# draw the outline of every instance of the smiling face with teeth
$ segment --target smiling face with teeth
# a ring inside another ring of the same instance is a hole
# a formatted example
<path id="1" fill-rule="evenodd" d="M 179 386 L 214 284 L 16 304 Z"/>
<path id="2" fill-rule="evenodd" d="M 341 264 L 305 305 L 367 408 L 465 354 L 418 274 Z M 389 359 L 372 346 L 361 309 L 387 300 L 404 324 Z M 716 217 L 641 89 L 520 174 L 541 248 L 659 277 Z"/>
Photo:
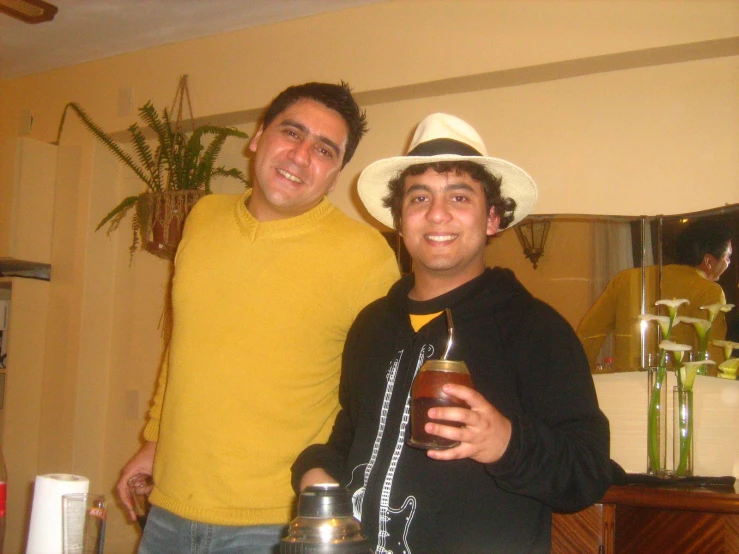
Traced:
<path id="1" fill-rule="evenodd" d="M 432 168 L 419 175 L 409 175 L 405 177 L 400 230 L 406 247 L 412 258 L 416 285 L 410 294 L 411 298 L 422 300 L 433 298 L 454 289 L 481 274 L 485 269 L 484 253 L 488 235 L 493 235 L 498 231 L 499 219 L 492 208 L 488 210 L 483 185 L 462 171 L 439 173 Z"/>
<path id="2" fill-rule="evenodd" d="M 276 117 L 266 128 L 260 127 L 248 147 L 255 155 L 253 160 L 254 174 L 254 184 L 248 207 L 253 216 L 262 222 L 301 215 L 316 206 L 327 193 L 334 189 L 342 165 L 348 133 L 347 124 L 339 113 L 314 100 L 304 99 L 292 104 Z"/>

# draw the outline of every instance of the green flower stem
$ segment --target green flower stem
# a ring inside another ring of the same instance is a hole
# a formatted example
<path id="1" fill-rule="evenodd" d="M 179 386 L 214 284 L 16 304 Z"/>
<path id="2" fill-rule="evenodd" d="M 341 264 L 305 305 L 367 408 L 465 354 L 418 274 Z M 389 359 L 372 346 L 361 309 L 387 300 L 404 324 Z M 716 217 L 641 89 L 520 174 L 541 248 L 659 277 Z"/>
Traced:
<path id="1" fill-rule="evenodd" d="M 706 333 L 705 340 L 701 339 L 698 352 L 696 354 L 697 361 L 708 360 L 707 346 L 708 348 L 708 333 Z M 708 365 L 704 365 L 699 368 L 697 375 L 708 375 Z"/>
<path id="2" fill-rule="evenodd" d="M 651 396 L 648 411 L 648 458 L 650 471 L 657 472 L 663 469 L 660 453 L 660 430 L 659 426 L 660 416 L 660 412 L 665 408 L 661 402 L 661 394 L 664 387 L 666 372 L 665 362 L 666 358 L 666 351 L 662 349 L 656 376 L 652 384 Z M 662 417 L 665 417 L 663 412 Z"/>
<path id="3" fill-rule="evenodd" d="M 707 359 L 707 354 L 708 346 L 710 339 L 710 327 L 705 333 L 703 337 L 700 337 L 698 350 L 697 354 L 700 360 L 704 360 Z"/>
<path id="4" fill-rule="evenodd" d="M 699 345 L 697 355 L 697 360 L 708 360 L 708 346 L 710 341 L 710 337 L 712 328 L 712 323 L 704 332 L 703 336 L 699 336 Z M 704 365 L 698 371 L 698 375 L 708 375 L 708 367 Z"/>
<path id="5" fill-rule="evenodd" d="M 688 468 L 688 460 L 690 452 L 692 440 L 693 428 L 692 406 L 690 406 L 689 397 L 688 393 L 683 394 L 683 390 L 678 390 L 678 402 L 679 418 L 678 423 L 680 436 L 679 441 L 680 454 L 678 466 L 676 470 L 676 476 L 682 476 L 686 475 Z"/>

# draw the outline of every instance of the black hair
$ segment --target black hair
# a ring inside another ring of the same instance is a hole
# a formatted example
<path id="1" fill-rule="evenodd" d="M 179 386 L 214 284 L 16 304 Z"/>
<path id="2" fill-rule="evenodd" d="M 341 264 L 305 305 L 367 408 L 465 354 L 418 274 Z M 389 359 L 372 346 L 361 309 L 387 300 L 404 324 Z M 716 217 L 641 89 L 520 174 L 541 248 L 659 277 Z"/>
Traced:
<path id="1" fill-rule="evenodd" d="M 388 194 L 383 197 L 383 205 L 391 211 L 395 228 L 400 230 L 401 216 L 404 193 L 404 182 L 406 177 L 419 175 L 431 168 L 438 173 L 447 173 L 451 172 L 458 174 L 467 173 L 474 180 L 482 184 L 485 195 L 487 212 L 494 207 L 495 213 L 500 219 L 499 228 L 504 229 L 513 221 L 516 202 L 512 198 L 502 197 L 501 188 L 502 179 L 494 175 L 483 166 L 473 161 L 443 161 L 439 162 L 424 163 L 411 165 L 401 172 L 388 185 Z"/>
<path id="2" fill-rule="evenodd" d="M 348 128 L 347 143 L 342 164 L 342 168 L 351 160 L 361 139 L 368 129 L 366 119 L 366 113 L 360 109 L 352 95 L 349 85 L 343 81 L 338 84 L 312 82 L 289 87 L 275 97 L 265 111 L 262 120 L 262 126 L 266 129 L 277 116 L 299 100 L 308 99 L 318 102 L 330 109 L 335 111 L 344 119 Z"/>
<path id="3" fill-rule="evenodd" d="M 695 220 L 688 225 L 678 237 L 676 243 L 676 261 L 680 264 L 696 267 L 701 264 L 707 253 L 718 259 L 727 251 L 728 246 L 734 235 L 734 230 L 729 224 L 722 220 L 700 218 Z"/>

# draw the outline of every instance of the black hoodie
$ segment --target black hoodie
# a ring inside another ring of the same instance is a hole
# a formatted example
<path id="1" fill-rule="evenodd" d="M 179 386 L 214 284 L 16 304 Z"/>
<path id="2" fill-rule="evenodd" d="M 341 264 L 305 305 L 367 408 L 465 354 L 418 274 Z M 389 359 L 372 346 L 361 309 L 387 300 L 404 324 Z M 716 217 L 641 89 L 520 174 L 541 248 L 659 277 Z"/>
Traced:
<path id="1" fill-rule="evenodd" d="M 585 355 L 571 327 L 555 310 L 530 295 L 509 270 L 487 269 L 483 274 L 455 290 L 420 306 L 430 314 L 450 307 L 455 325 L 455 345 L 449 358 L 465 360 L 476 389 L 512 422 L 512 437 L 501 460 L 487 465 L 470 460 L 439 461 L 428 458 L 425 452 L 405 445 L 410 435 L 409 394 L 415 373 L 426 358 L 439 358 L 448 339 L 445 317 L 437 317 L 415 334 L 410 324 L 408 293 L 414 284 L 412 274 L 395 283 L 387 296 L 372 303 L 360 313 L 349 332 L 344 352 L 340 394 L 341 409 L 327 445 L 313 445 L 303 452 L 293 466 L 294 487 L 308 468 L 322 467 L 352 492 L 355 512 L 377 553 L 411 554 L 500 552 L 508 554 L 550 552 L 551 511 L 577 511 L 599 500 L 609 484 L 609 430 L 607 418 L 600 411 Z"/>

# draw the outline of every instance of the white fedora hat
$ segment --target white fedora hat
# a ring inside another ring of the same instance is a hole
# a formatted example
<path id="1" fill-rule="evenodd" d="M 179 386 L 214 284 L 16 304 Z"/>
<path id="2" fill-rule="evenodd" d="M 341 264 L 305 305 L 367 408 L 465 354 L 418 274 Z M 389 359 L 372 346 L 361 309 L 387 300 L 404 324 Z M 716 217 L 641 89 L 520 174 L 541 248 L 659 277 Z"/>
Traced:
<path id="1" fill-rule="evenodd" d="M 395 228 L 390 209 L 383 206 L 383 198 L 389 193 L 388 184 L 410 165 L 448 161 L 471 161 L 483 166 L 494 175 L 502 179 L 501 192 L 503 197 L 512 198 L 516 203 L 513 220 L 508 227 L 515 225 L 528 215 L 535 205 L 538 195 L 538 189 L 532 177 L 521 168 L 505 160 L 488 156 L 487 150 L 477 131 L 464 121 L 454 116 L 442 113 L 435 113 L 428 116 L 418 125 L 406 155 L 378 160 L 365 168 L 360 175 L 358 182 L 358 193 L 364 205 L 371 215 L 388 227 Z"/>

